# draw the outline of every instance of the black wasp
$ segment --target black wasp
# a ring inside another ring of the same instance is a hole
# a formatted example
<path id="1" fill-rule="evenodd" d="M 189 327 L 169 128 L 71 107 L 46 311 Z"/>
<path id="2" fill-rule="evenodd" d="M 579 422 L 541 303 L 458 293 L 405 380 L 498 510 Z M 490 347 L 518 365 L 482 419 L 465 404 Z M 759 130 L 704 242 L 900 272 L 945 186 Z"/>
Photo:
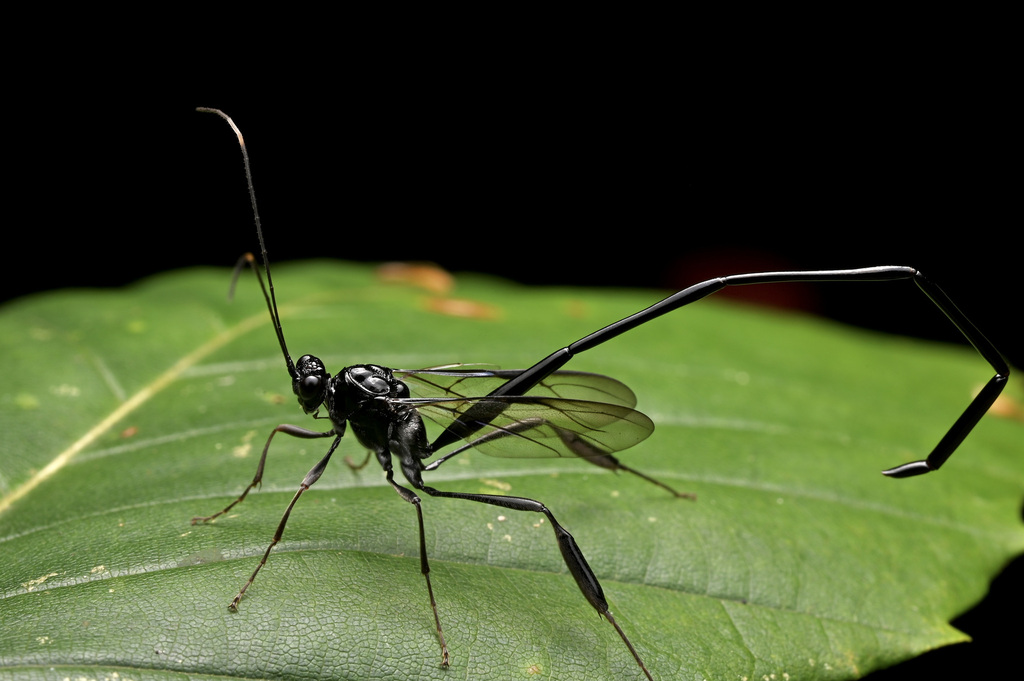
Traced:
<path id="1" fill-rule="evenodd" d="M 283 534 L 289 516 L 299 497 L 319 479 L 349 426 L 362 446 L 375 455 L 393 489 L 416 509 L 419 526 L 420 561 L 435 622 L 443 667 L 449 666 L 450 659 L 429 575 L 421 501 L 417 493 L 394 480 L 393 462 L 396 458 L 405 478 L 414 489 L 434 497 L 470 500 L 514 510 L 541 513 L 549 520 L 566 565 L 588 602 L 613 626 L 646 678 L 652 679 L 649 669 L 610 612 L 599 582 L 576 543 L 543 503 L 524 497 L 443 491 L 425 484 L 422 476 L 470 447 L 495 455 L 513 455 L 529 447 L 531 456 L 579 457 L 601 467 L 635 474 L 679 497 L 691 497 L 624 465 L 611 454 L 642 442 L 655 428 L 650 419 L 634 409 L 636 398 L 627 386 L 607 376 L 559 370 L 575 355 L 728 286 L 805 281 L 911 281 L 941 310 L 997 372 L 938 443 L 928 457 L 883 471 L 888 477 L 903 478 L 939 469 L 991 406 L 1008 379 L 1009 367 L 998 351 L 939 288 L 911 266 L 885 266 L 837 270 L 764 272 L 730 275 L 701 282 L 568 345 L 525 370 L 495 371 L 464 368 L 458 365 L 404 372 L 373 364 L 353 365 L 332 376 L 318 357 L 306 354 L 293 362 L 286 347 L 256 204 L 246 148 L 240 131 L 226 114 L 216 109 L 199 108 L 223 117 L 238 136 L 262 255 L 262 270 L 251 253 L 243 257 L 235 271 L 251 265 L 261 286 L 297 399 L 304 412 L 315 417 L 325 408 L 332 427 L 324 432 L 283 424 L 271 431 L 252 481 L 235 501 L 211 516 L 193 518 L 192 523 L 210 521 L 234 507 L 261 483 L 267 453 L 276 432 L 307 439 L 334 438 L 326 454 L 307 474 L 291 500 L 258 566 L 229 606 L 234 610 Z M 445 428 L 432 442 L 427 439 L 423 416 Z M 430 462 L 424 462 L 445 448 L 460 443 L 458 447 Z M 411 386 L 432 397 L 412 397 Z"/>

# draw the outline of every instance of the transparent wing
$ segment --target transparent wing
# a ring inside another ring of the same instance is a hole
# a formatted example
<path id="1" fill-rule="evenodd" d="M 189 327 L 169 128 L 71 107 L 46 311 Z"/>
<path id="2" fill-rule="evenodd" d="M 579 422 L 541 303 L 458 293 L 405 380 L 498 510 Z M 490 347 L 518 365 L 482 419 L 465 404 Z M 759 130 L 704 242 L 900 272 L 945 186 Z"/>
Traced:
<path id="1" fill-rule="evenodd" d="M 393 370 L 394 375 L 408 385 L 412 394 L 421 397 L 471 398 L 488 394 L 509 380 L 520 374 L 523 370 L 502 370 L 489 365 L 469 365 L 456 364 L 417 370 Z M 601 374 L 573 371 L 556 371 L 528 392 L 528 396 L 547 397 L 595 402 L 635 408 L 637 398 L 630 388 L 616 379 Z"/>
<path id="2" fill-rule="evenodd" d="M 426 399 L 410 398 L 398 401 L 416 407 L 420 414 L 446 428 L 454 427 L 456 420 L 472 406 L 479 418 L 466 423 L 460 435 L 467 442 L 455 452 L 473 448 L 492 456 L 528 458 L 559 457 L 598 457 L 629 448 L 646 439 L 654 431 L 654 424 L 646 415 L 628 406 L 597 401 L 528 395 L 491 397 Z"/>

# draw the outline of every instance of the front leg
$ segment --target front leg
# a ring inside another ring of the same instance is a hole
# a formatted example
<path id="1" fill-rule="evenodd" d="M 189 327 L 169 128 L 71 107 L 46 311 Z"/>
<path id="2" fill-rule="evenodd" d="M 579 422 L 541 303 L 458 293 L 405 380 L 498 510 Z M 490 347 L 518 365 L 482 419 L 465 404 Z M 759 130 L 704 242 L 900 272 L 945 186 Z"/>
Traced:
<path id="1" fill-rule="evenodd" d="M 254 581 L 258 573 L 265 564 L 273 547 L 278 543 L 283 536 L 283 532 L 291 512 L 302 493 L 311 487 L 322 475 L 331 457 L 341 440 L 341 434 L 334 441 L 325 456 L 308 472 L 285 511 L 280 521 L 272 541 L 266 549 L 259 563 L 246 583 L 238 593 L 229 606 L 230 610 L 237 610 L 237 606 L 248 588 Z M 304 431 L 310 433 L 313 431 Z M 286 430 L 282 432 L 290 432 Z"/>
<path id="2" fill-rule="evenodd" d="M 242 494 L 222 510 L 212 515 L 203 517 L 193 517 L 191 521 L 193 525 L 201 522 L 205 523 L 223 515 L 239 503 L 243 501 L 251 490 L 261 485 L 267 455 L 271 441 L 276 433 L 283 432 L 294 437 L 310 439 L 330 437 L 336 434 L 334 429 L 324 432 L 318 432 L 287 424 L 282 424 L 275 428 L 269 436 L 261 454 L 256 473 L 252 481 L 245 489 Z M 344 433 L 338 433 L 339 437 Z"/>

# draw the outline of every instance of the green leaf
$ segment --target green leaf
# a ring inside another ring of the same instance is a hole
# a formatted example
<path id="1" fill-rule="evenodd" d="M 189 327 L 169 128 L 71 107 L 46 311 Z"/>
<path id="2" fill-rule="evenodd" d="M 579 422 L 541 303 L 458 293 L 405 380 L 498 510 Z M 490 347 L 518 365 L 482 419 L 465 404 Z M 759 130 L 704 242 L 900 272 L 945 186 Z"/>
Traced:
<path id="1" fill-rule="evenodd" d="M 0 311 L 0 424 L 5 435 L 0 484 L 0 679 L 76 678 L 573 679 L 642 678 L 616 633 L 581 597 L 541 516 L 426 496 L 423 503 L 433 585 L 453 661 L 444 672 L 419 563 L 415 510 L 397 496 L 374 465 L 353 472 L 338 459 L 295 507 L 282 541 L 234 614 L 226 606 L 251 573 L 306 471 L 325 453 L 326 441 L 275 437 L 262 489 L 215 523 L 192 526 L 189 519 L 222 509 L 251 479 L 265 438 L 280 422 L 327 429 L 298 411 L 259 290 L 246 279 L 235 302 L 225 302 L 227 272 L 200 270 L 170 273 L 121 291 L 66 291 L 15 301 Z M 627 473 L 613 474 L 579 460 L 510 460 L 463 453 L 428 477 L 438 489 L 509 494 L 541 499 L 575 537 L 604 586 L 612 611 L 657 679 L 852 678 L 966 637 L 947 623 L 982 597 L 992 576 L 1024 546 L 1019 510 L 1024 491 L 1021 423 L 989 414 L 940 473 L 906 480 L 885 479 L 879 470 L 926 455 L 992 371 L 970 350 L 869 334 L 797 316 L 751 310 L 708 300 L 669 315 L 574 359 L 570 368 L 606 373 L 629 383 L 658 429 L 620 459 L 699 498 L 682 501 Z M 377 282 L 369 268 L 323 262 L 279 267 L 275 272 L 285 331 L 293 356 L 313 351 L 332 369 L 367 361 L 405 369 L 454 362 L 486 362 L 516 369 L 658 298 L 649 292 L 527 289 L 481 277 L 460 277 L 456 296 L 485 305 L 466 317 L 448 316 L 427 292 Z M 350 435 L 338 453 L 360 460 L 364 454 Z"/>

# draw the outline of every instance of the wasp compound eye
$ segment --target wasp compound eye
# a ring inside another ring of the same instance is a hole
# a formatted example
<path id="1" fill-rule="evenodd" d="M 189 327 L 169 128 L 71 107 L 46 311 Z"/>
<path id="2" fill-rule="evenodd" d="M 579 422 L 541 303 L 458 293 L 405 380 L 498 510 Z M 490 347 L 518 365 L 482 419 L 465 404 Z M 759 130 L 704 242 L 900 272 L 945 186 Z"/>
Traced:
<path id="1" fill-rule="evenodd" d="M 293 391 L 296 395 L 305 413 L 310 413 L 316 411 L 324 401 L 327 382 L 329 376 L 322 362 L 317 358 L 311 355 L 302 355 L 296 364 L 296 376 L 293 380 Z"/>

